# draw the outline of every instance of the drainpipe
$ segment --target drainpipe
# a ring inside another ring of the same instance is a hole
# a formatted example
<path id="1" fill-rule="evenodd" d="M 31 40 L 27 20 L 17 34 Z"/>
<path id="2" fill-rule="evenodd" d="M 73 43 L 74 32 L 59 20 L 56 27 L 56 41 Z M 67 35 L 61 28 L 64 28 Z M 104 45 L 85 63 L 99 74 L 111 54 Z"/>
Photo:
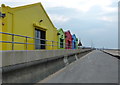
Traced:
<path id="1" fill-rule="evenodd" d="M 14 27 L 14 22 L 13 24 L 14 20 L 13 14 L 14 16 L 14 14 L 10 12 L 7 12 L 12 15 L 12 34 L 15 34 L 13 33 Z M 14 35 L 12 35 L 12 50 L 14 50 L 14 42 L 13 44 L 14 40 Z"/>
<path id="2" fill-rule="evenodd" d="M 13 16 L 14 14 L 10 12 L 7 12 L 12 15 L 12 35 L 13 33 L 14 24 L 13 26 L 14 17 Z"/>

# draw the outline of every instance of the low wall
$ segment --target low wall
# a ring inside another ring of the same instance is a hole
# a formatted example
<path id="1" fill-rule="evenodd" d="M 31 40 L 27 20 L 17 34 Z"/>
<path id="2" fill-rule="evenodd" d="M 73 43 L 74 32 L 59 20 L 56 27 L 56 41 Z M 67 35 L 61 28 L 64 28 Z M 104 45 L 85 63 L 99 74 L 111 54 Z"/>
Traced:
<path id="1" fill-rule="evenodd" d="M 90 49 L 86 49 L 82 50 L 79 49 L 75 50 L 65 50 L 61 49 L 63 50 L 53 50 L 31 51 L 3 51 L 2 54 L 2 82 L 5 83 L 34 83 L 41 80 L 45 78 L 51 74 L 57 71 L 76 60 L 76 59 L 81 57 L 80 55 L 86 54 L 91 51 Z"/>
<path id="2" fill-rule="evenodd" d="M 22 63 L 29 62 L 37 60 L 50 58 L 59 56 L 71 54 L 80 52 L 80 50 L 80 49 L 75 50 L 73 49 L 66 49 L 68 50 L 64 49 L 59 49 L 61 50 L 42 50 L 28 51 L 2 51 L 2 66 L 6 66 L 18 64 Z M 89 49 L 85 49 L 81 51 L 81 52 L 87 50 Z"/>
<path id="3" fill-rule="evenodd" d="M 110 55 L 119 59 L 120 59 L 120 51 L 118 50 L 113 49 L 115 50 L 110 49 L 112 50 L 101 50 L 104 52 Z"/>

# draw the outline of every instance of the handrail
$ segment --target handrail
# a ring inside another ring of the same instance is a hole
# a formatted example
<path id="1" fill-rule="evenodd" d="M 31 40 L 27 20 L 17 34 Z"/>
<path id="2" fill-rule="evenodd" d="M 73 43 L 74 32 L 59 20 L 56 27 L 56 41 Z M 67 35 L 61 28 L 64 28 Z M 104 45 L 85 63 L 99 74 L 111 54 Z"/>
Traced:
<path id="1" fill-rule="evenodd" d="M 26 51 L 28 48 L 28 44 L 34 45 L 45 46 L 52 46 L 53 49 L 54 46 L 58 46 L 57 47 L 59 46 L 62 47 L 60 46 L 64 47 L 65 46 L 67 48 L 71 48 L 72 46 L 73 45 L 66 46 L 69 44 L 67 43 L 66 43 L 62 42 L 64 43 L 55 41 L 43 39 L 32 37 L 25 36 L 16 34 L 8 33 L 4 32 L 0 32 L 0 34 L 11 35 L 12 37 L 12 41 L 0 41 L 0 43 L 12 43 L 12 50 L 14 50 L 14 44 L 25 44 L 26 46 Z M 28 39 L 30 39 L 30 38 L 35 40 L 39 40 L 46 41 L 45 44 L 40 44 L 32 43 L 28 43 Z M 15 38 L 15 36 L 22 37 L 26 39 L 25 43 L 23 42 L 15 42 L 14 36 Z M 46 44 L 46 42 L 51 42 L 52 44 L 48 45 L 50 44 Z M 58 45 L 53 45 L 56 43 Z M 62 44 L 64 45 L 61 45 Z"/>

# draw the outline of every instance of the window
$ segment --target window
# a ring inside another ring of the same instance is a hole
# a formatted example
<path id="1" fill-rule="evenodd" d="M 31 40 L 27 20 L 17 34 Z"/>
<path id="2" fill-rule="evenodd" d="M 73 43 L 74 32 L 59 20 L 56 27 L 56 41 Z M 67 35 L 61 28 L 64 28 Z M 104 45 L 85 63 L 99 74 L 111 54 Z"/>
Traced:
<path id="1" fill-rule="evenodd" d="M 42 39 L 46 39 L 46 32 L 38 29 L 35 29 L 35 39 L 36 37 L 35 42 L 35 49 L 45 49 L 45 42 L 46 44 L 45 40 L 39 40 Z"/>

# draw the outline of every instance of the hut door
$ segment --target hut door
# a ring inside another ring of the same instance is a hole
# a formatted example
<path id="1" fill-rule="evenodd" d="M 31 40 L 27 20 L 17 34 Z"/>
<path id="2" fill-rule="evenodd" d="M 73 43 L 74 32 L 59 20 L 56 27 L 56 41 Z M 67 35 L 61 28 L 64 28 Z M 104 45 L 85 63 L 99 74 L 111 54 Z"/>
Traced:
<path id="1" fill-rule="evenodd" d="M 45 49 L 45 40 L 39 40 L 42 39 L 46 39 L 46 32 L 38 29 L 35 29 L 35 38 L 38 38 L 36 39 L 35 40 L 35 49 Z"/>
<path id="2" fill-rule="evenodd" d="M 76 48 L 76 42 L 74 42 L 74 48 Z"/>
<path id="3" fill-rule="evenodd" d="M 43 40 L 41 40 L 41 44 L 44 44 L 42 45 L 41 45 L 41 49 L 45 49 L 45 46 L 46 42 L 45 44 L 46 36 L 46 32 L 45 31 L 41 31 L 41 39 L 45 39 Z"/>
<path id="4" fill-rule="evenodd" d="M 63 44 L 65 44 L 63 42 L 64 40 L 60 38 L 60 48 L 63 48 Z"/>
<path id="5" fill-rule="evenodd" d="M 68 49 L 71 48 L 71 45 L 69 40 L 68 43 Z"/>

